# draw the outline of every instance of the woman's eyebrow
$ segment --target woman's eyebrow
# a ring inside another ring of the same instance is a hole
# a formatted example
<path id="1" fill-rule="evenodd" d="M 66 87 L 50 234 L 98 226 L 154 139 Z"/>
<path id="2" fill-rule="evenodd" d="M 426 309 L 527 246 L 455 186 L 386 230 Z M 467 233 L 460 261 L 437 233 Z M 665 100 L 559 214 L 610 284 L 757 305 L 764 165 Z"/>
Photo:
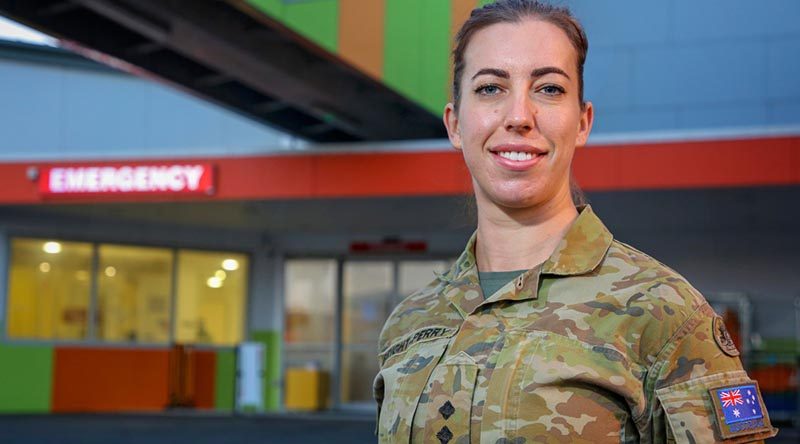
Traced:
<path id="1" fill-rule="evenodd" d="M 510 76 L 507 71 L 495 68 L 483 68 L 474 75 L 472 77 L 473 80 L 481 75 L 491 75 L 509 80 Z"/>
<path id="2" fill-rule="evenodd" d="M 543 67 L 534 69 L 531 73 L 531 78 L 537 78 L 549 74 L 558 74 L 562 75 L 568 79 L 570 79 L 569 75 L 563 70 L 554 66 Z M 482 75 L 491 75 L 505 79 L 509 79 L 510 75 L 507 71 L 495 68 L 484 68 L 479 70 L 476 74 L 472 76 L 472 80 Z"/>
<path id="3" fill-rule="evenodd" d="M 543 67 L 534 69 L 531 73 L 531 78 L 537 78 L 549 74 L 558 74 L 562 75 L 568 79 L 570 79 L 569 75 L 561 69 L 557 67 L 552 66 Z"/>

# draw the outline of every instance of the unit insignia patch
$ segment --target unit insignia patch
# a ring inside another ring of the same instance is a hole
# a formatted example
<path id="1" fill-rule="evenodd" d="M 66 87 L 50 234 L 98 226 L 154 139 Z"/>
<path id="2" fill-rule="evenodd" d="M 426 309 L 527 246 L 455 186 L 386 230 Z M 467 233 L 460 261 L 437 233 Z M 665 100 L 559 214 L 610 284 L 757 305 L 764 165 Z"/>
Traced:
<path id="1" fill-rule="evenodd" d="M 724 353 L 732 357 L 739 356 L 739 352 L 732 338 L 727 329 L 721 316 L 716 316 L 713 321 L 713 336 L 717 344 Z"/>

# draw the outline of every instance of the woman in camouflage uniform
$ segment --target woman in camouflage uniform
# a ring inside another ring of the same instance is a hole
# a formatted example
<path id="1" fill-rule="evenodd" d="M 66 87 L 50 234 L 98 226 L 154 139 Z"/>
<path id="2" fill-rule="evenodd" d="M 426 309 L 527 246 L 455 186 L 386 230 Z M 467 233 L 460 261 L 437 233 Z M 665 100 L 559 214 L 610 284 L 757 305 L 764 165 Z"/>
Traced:
<path id="1" fill-rule="evenodd" d="M 387 321 L 380 338 L 379 360 L 381 369 L 375 381 L 375 396 L 379 406 L 378 433 L 381 443 L 482 443 L 587 442 L 752 442 L 775 435 L 755 382 L 748 378 L 722 322 L 701 295 L 678 274 L 648 256 L 616 240 L 588 206 L 575 207 L 570 190 L 570 167 L 575 147 L 585 144 L 593 123 L 593 105 L 583 100 L 583 66 L 589 44 L 581 27 L 568 11 L 528 0 L 502 0 L 474 11 L 457 36 L 454 57 L 453 100 L 443 113 L 452 146 L 461 151 L 472 176 L 478 211 L 478 228 L 452 269 L 400 303 Z"/>

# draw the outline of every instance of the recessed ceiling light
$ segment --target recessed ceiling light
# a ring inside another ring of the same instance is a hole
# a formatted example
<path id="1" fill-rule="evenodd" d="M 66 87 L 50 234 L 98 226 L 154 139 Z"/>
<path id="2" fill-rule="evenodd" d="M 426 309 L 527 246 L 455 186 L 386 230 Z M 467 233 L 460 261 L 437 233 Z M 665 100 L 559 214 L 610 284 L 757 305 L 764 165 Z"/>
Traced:
<path id="1" fill-rule="evenodd" d="M 239 267 L 239 263 L 237 260 L 229 258 L 230 259 L 225 259 L 222 263 L 222 267 L 224 270 L 231 271 L 237 270 Z"/>
<path id="2" fill-rule="evenodd" d="M 57 254 L 61 252 L 62 250 L 62 245 L 58 242 L 50 241 L 43 244 L 43 251 L 49 254 Z"/>

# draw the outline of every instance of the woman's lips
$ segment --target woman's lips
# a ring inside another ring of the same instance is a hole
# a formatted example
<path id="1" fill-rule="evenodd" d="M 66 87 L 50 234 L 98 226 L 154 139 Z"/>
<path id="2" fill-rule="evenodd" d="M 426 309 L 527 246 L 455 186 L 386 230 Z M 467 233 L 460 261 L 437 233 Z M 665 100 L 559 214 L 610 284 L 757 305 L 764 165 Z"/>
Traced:
<path id="1" fill-rule="evenodd" d="M 536 164 L 544 157 L 546 153 L 539 153 L 527 151 L 499 150 L 490 152 L 495 161 L 503 168 L 514 171 L 523 171 L 531 168 Z"/>

